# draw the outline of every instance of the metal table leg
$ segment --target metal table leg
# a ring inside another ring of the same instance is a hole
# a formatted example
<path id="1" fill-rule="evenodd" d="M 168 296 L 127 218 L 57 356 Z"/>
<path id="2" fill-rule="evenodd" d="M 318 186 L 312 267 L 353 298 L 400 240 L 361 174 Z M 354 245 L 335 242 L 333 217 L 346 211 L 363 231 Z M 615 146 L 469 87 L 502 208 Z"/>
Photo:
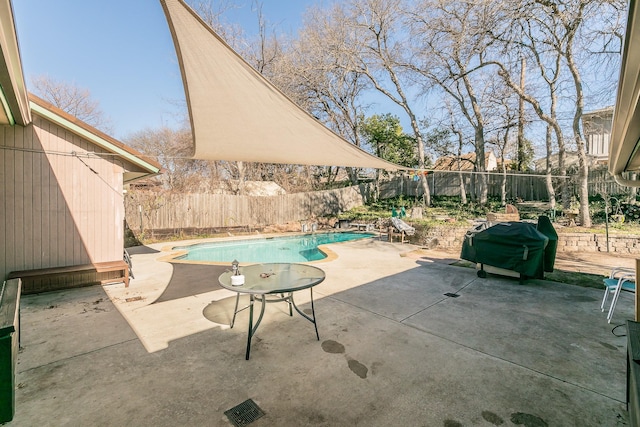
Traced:
<path id="1" fill-rule="evenodd" d="M 319 340 L 319 336 L 315 314 L 314 304 L 313 297 L 313 288 L 309 288 L 310 290 L 311 301 L 312 317 L 310 317 L 304 313 L 299 309 L 295 303 L 293 296 L 293 293 L 290 294 L 290 300 L 293 306 L 298 313 L 305 318 L 314 324 L 316 335 L 318 340 Z"/>
<path id="2" fill-rule="evenodd" d="M 235 321 L 236 316 L 238 312 L 238 308 L 240 293 L 236 293 L 236 299 L 233 317 L 230 326 L 230 328 L 233 328 Z"/>
<path id="3" fill-rule="evenodd" d="M 261 304 L 261 309 L 260 314 L 254 326 L 253 323 L 253 308 L 256 297 L 254 294 L 250 294 L 249 317 L 249 322 L 248 335 L 246 355 L 246 360 L 249 360 L 250 356 L 251 343 L 252 337 L 255 333 L 263 317 L 265 310 L 266 302 L 266 298 L 264 295 L 260 298 Z"/>
<path id="4" fill-rule="evenodd" d="M 252 338 L 255 334 L 263 318 L 267 300 L 267 295 L 261 295 L 249 294 L 250 300 L 249 305 L 238 310 L 239 298 L 240 294 L 238 293 L 236 297 L 236 301 L 234 310 L 234 314 L 231 323 L 231 327 L 234 326 L 236 315 L 239 311 L 249 308 L 249 319 L 247 343 L 246 354 L 246 360 L 250 359 L 251 342 Z M 315 314 L 315 310 L 313 298 L 313 289 L 309 287 L 310 291 L 312 316 L 309 316 L 300 310 L 296 304 L 292 292 L 287 296 L 280 294 L 281 298 L 277 300 L 271 300 L 268 302 L 286 301 L 289 305 L 290 316 L 292 316 L 292 307 L 303 317 L 314 324 L 317 339 L 320 340 Z M 256 300 L 261 302 L 261 307 L 259 316 L 255 324 L 253 322 L 253 316 L 254 304 Z"/>

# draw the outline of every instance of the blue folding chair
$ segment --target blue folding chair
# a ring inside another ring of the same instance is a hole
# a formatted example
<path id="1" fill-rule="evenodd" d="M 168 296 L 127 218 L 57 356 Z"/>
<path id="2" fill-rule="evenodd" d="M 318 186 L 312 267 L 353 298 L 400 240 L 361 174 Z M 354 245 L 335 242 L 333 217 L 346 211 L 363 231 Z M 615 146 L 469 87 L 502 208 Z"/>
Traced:
<path id="1" fill-rule="evenodd" d="M 610 323 L 621 291 L 625 291 L 635 293 L 635 272 L 632 268 L 618 267 L 612 268 L 612 270 L 608 278 L 603 279 L 605 288 L 604 296 L 601 305 L 601 311 L 605 311 L 605 305 L 609 294 L 613 294 L 613 296 L 607 317 L 608 323 Z"/>

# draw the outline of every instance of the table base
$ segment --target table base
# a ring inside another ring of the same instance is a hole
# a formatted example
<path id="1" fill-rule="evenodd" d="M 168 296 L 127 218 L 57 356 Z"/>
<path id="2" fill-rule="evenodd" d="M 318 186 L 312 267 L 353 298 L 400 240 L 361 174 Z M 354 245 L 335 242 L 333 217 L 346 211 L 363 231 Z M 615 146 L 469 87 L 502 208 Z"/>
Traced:
<path id="1" fill-rule="evenodd" d="M 296 304 L 293 296 L 293 292 L 279 294 L 279 298 L 273 299 L 266 298 L 271 294 L 250 294 L 250 301 L 248 306 L 238 309 L 240 293 L 237 293 L 233 317 L 230 326 L 232 329 L 234 325 L 237 313 L 249 308 L 249 320 L 248 335 L 246 353 L 246 360 L 250 359 L 251 342 L 252 338 L 255 334 L 262 320 L 265 311 L 266 303 L 279 302 L 286 302 L 289 306 L 289 314 L 292 318 L 294 309 L 303 317 L 314 324 L 317 339 L 319 342 L 319 336 L 315 314 L 313 295 L 313 289 L 309 287 L 311 299 L 311 307 L 312 315 L 309 316 L 301 311 Z M 254 304 L 256 300 L 261 302 L 261 307 L 259 316 L 255 324 L 253 324 L 253 318 Z"/>

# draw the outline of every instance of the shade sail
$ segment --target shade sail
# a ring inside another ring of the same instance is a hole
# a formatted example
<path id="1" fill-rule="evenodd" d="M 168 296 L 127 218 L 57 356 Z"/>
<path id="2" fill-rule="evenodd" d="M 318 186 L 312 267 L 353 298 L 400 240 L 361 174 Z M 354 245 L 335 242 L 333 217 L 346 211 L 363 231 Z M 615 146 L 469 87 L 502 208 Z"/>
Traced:
<path id="1" fill-rule="evenodd" d="M 194 149 L 192 156 L 199 159 L 331 166 L 345 166 L 396 170 L 405 168 L 383 160 L 364 151 L 337 135 L 297 105 L 254 69 L 236 53 L 182 0 L 160 0 L 165 12 L 175 46 L 183 80 L 193 133 Z"/>

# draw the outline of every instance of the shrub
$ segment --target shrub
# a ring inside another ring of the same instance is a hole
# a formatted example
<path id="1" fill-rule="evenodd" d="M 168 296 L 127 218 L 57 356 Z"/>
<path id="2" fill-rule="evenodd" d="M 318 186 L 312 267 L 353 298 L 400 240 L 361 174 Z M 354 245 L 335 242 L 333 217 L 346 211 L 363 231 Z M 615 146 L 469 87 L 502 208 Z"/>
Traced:
<path id="1" fill-rule="evenodd" d="M 640 206 L 633 204 L 626 204 L 626 203 L 621 205 L 622 212 L 625 217 L 625 222 L 640 222 Z"/>

